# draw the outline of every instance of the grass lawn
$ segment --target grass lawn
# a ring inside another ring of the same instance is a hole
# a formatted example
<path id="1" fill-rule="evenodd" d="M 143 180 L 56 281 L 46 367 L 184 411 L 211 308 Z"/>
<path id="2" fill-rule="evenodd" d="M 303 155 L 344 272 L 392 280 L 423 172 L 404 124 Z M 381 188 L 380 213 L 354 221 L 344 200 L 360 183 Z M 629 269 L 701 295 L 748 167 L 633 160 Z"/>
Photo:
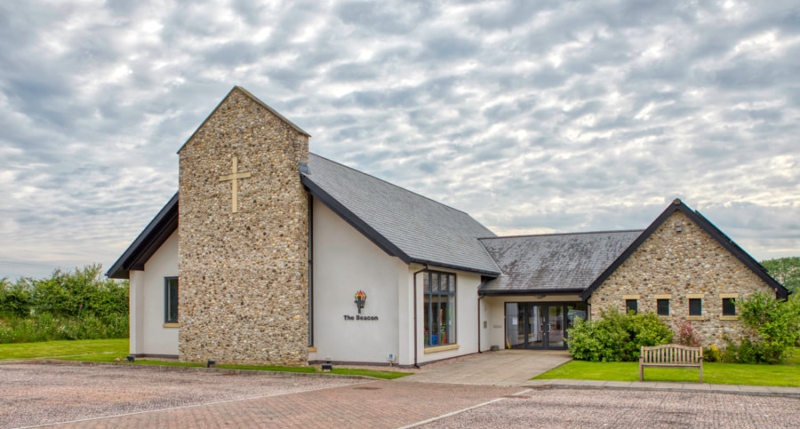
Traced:
<path id="1" fill-rule="evenodd" d="M 110 362 L 119 361 L 127 364 L 126 357 L 129 353 L 129 339 L 113 339 L 111 340 L 93 340 L 59 341 L 28 343 L 0 344 L 0 360 L 19 359 L 48 359 L 99 362 Z M 397 379 L 411 374 L 403 372 L 362 369 L 336 368 L 330 373 L 346 375 L 357 375 L 385 379 Z M 220 368 L 287 372 L 316 373 L 320 372 L 316 367 L 262 366 L 227 365 L 215 365 Z M 135 364 L 190 367 L 204 367 L 204 364 L 146 359 L 136 359 Z"/>
<path id="2" fill-rule="evenodd" d="M 15 359 L 49 359 L 102 360 L 114 361 L 117 357 L 123 358 L 128 355 L 129 345 L 129 339 L 106 339 L 102 340 L 56 341 L 29 343 L 22 343 L 0 344 L 0 360 Z"/>
<path id="3" fill-rule="evenodd" d="M 712 384 L 729 384 L 800 387 L 800 348 L 798 348 L 791 359 L 784 365 L 764 365 L 713 363 L 704 363 L 704 382 Z M 639 367 L 637 362 L 624 362 L 600 363 L 581 361 L 572 361 L 533 379 L 569 379 L 623 381 L 638 381 Z M 695 382 L 699 381 L 699 371 L 694 369 L 645 368 L 645 381 Z"/>

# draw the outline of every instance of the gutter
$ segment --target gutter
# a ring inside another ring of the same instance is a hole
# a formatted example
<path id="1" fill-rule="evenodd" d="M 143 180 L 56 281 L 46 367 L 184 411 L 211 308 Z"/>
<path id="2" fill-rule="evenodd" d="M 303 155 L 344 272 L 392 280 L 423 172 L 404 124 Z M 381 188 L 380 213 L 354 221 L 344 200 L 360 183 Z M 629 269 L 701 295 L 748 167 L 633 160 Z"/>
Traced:
<path id="1" fill-rule="evenodd" d="M 499 290 L 478 290 L 479 295 L 484 296 L 522 295 L 572 295 L 577 294 L 579 295 L 587 289 L 583 288 L 555 289 L 551 288 L 552 289 L 523 289 L 511 290 L 507 289 Z"/>

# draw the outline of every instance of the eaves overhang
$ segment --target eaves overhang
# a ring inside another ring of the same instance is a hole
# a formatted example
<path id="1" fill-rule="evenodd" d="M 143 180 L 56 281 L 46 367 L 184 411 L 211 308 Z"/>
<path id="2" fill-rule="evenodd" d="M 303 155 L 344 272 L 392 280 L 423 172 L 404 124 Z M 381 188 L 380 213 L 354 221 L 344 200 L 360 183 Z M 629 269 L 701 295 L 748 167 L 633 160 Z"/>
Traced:
<path id="1" fill-rule="evenodd" d="M 160 247 L 178 227 L 178 206 L 179 196 L 177 192 L 145 228 L 108 271 L 106 275 L 110 278 L 119 279 L 129 279 L 129 270 L 143 270 L 146 262 Z"/>
<path id="2" fill-rule="evenodd" d="M 491 277 L 496 277 L 502 274 L 498 271 L 492 271 L 457 265 L 453 264 L 444 263 L 431 260 L 417 259 L 411 259 L 411 262 L 419 264 L 443 268 L 463 271 L 481 274 L 481 275 Z"/>
<path id="3" fill-rule="evenodd" d="M 549 289 L 513 289 L 491 290 L 479 290 L 478 293 L 481 296 L 509 296 L 513 295 L 520 296 L 551 295 L 579 295 L 586 289 L 580 288 L 551 288 Z"/>

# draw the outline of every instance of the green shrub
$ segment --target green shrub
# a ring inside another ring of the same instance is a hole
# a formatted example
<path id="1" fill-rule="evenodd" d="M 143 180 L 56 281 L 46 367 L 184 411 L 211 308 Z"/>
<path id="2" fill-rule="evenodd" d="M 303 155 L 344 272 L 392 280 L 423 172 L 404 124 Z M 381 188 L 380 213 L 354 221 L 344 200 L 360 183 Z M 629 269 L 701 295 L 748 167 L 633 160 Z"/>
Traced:
<path id="1" fill-rule="evenodd" d="M 752 339 L 746 338 L 738 345 L 728 340 L 728 348 L 733 347 L 733 353 L 736 357 L 736 361 L 741 363 L 762 362 L 774 364 L 784 361 L 790 354 L 800 335 L 800 299 L 796 294 L 791 296 L 789 300 L 782 302 L 765 293 L 755 293 L 737 304 L 740 319 L 743 323 L 744 327 L 754 334 Z"/>
<path id="2" fill-rule="evenodd" d="M 726 337 L 726 348 L 722 356 L 722 361 L 728 363 L 733 363 L 752 364 L 766 362 L 763 358 L 763 354 L 759 346 L 748 338 L 743 338 L 739 344 Z"/>
<path id="3" fill-rule="evenodd" d="M 120 282 L 104 278 L 101 265 L 91 265 L 67 273 L 60 270 L 55 271 L 50 278 L 38 280 L 23 278 L 12 285 L 7 279 L 0 279 L 0 343 L 79 339 L 124 338 L 128 336 L 128 281 Z"/>
<path id="4" fill-rule="evenodd" d="M 57 269 L 50 278 L 32 282 L 30 302 L 33 310 L 41 312 L 46 312 L 59 316 L 78 316 L 89 313 L 102 317 L 112 314 L 128 313 L 128 292 L 127 283 L 122 284 L 109 279 L 103 279 L 101 265 L 90 265 L 81 269 L 77 269 L 73 272 L 64 272 Z"/>
<path id="5" fill-rule="evenodd" d="M 26 317 L 30 311 L 30 288 L 28 282 L 24 280 L 12 285 L 6 278 L 0 279 L 0 316 L 13 317 Z"/>
<path id="6" fill-rule="evenodd" d="M 575 326 L 568 331 L 568 344 L 570 352 L 575 359 L 600 362 L 634 361 L 639 358 L 641 346 L 652 346 L 670 343 L 673 337 L 673 331 L 653 313 L 623 314 L 613 309 L 601 314 L 601 319 L 592 323 L 577 319 Z"/>
<path id="7" fill-rule="evenodd" d="M 129 321 L 127 315 L 110 316 L 103 319 L 90 315 L 79 318 L 73 317 L 55 317 L 48 313 L 41 313 L 27 318 L 21 318 L 7 319 L 0 324 L 0 343 L 13 343 L 36 342 L 58 340 L 73 340 L 119 338 L 126 338 L 128 334 Z"/>
<path id="8" fill-rule="evenodd" d="M 800 339 L 800 299 L 796 294 L 791 296 L 789 300 L 783 302 L 776 300 L 773 296 L 763 293 L 756 293 L 736 304 L 741 319 L 750 336 L 742 339 L 738 344 L 729 338 L 725 338 L 727 346 L 722 358 L 723 361 L 741 363 L 767 363 L 774 364 L 782 362 L 791 355 L 794 346 Z"/>
<path id="9" fill-rule="evenodd" d="M 608 323 L 599 328 L 598 323 L 584 321 L 580 318 L 576 319 L 574 327 L 568 330 L 569 339 L 568 340 L 569 351 L 575 359 L 597 362 L 613 362 L 621 360 L 621 352 L 627 333 L 622 330 L 612 328 L 619 328 Z"/>
<path id="10" fill-rule="evenodd" d="M 716 345 L 712 344 L 706 348 L 705 346 L 703 355 L 704 361 L 709 362 L 719 362 L 723 360 L 723 356 L 722 352 Z"/>
<path id="11" fill-rule="evenodd" d="M 649 347 L 671 343 L 674 335 L 669 326 L 665 323 L 653 312 L 649 312 L 632 315 L 628 314 L 628 329 L 630 336 L 630 341 L 628 344 L 629 352 L 626 360 L 638 360 L 642 346 Z"/>

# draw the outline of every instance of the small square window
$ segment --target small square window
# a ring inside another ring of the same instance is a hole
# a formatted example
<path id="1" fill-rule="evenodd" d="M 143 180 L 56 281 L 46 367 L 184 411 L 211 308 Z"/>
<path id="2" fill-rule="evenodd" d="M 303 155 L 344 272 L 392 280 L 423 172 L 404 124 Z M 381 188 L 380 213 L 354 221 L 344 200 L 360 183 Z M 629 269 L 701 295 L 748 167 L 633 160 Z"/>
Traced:
<path id="1" fill-rule="evenodd" d="M 689 316 L 702 316 L 702 298 L 689 298 Z"/>
<path id="2" fill-rule="evenodd" d="M 668 299 L 657 299 L 657 314 L 660 316 L 669 316 L 670 314 L 670 300 Z"/>
<path id="3" fill-rule="evenodd" d="M 178 323 L 178 278 L 165 278 L 165 323 Z"/>
<path id="4" fill-rule="evenodd" d="M 735 298 L 722 298 L 722 316 L 736 316 Z"/>
<path id="5" fill-rule="evenodd" d="M 638 300 L 634 299 L 628 299 L 626 300 L 625 301 L 626 309 L 626 313 L 633 311 L 635 314 L 638 313 Z"/>

